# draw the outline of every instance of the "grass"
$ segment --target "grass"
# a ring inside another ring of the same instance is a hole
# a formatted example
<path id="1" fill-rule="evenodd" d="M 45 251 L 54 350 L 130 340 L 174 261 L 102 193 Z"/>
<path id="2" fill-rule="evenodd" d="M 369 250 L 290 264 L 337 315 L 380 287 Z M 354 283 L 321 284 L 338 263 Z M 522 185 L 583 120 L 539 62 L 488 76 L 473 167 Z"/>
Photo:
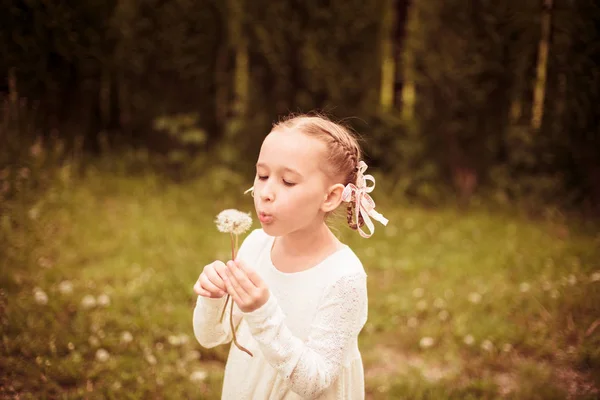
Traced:
<path id="1" fill-rule="evenodd" d="M 224 208 L 252 209 L 250 198 L 240 195 L 245 188 L 239 177 L 217 168 L 199 180 L 175 184 L 148 172 L 129 174 L 110 166 L 110 160 L 99 160 L 90 165 L 82 177 L 74 177 L 67 168 L 44 192 L 26 191 L 2 217 L 0 292 L 0 398 L 31 399 L 112 398 L 219 399 L 227 346 L 204 350 L 194 341 L 191 320 L 195 299 L 192 287 L 204 264 L 227 257 L 229 236 L 218 233 L 212 220 Z M 365 241 L 340 225 L 338 234 L 361 258 L 369 276 L 369 319 L 360 337 L 368 399 L 459 399 L 500 398 L 523 399 L 597 398 L 600 381 L 600 282 L 600 236 L 594 224 L 572 220 L 555 211 L 535 220 L 515 211 L 478 208 L 464 213 L 452 208 L 429 209 L 386 201 L 383 191 L 375 196 L 379 208 L 391 221 L 387 228 L 378 227 L 374 238 Z"/>

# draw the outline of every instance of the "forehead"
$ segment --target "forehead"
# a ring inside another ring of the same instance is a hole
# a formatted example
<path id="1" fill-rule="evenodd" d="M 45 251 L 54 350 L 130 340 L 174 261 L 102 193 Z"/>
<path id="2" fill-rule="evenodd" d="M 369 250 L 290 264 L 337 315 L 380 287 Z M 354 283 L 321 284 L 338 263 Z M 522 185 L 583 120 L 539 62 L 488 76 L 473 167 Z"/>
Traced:
<path id="1" fill-rule="evenodd" d="M 276 169 L 291 168 L 303 174 L 309 174 L 318 171 L 326 151 L 326 144 L 315 138 L 305 134 L 295 129 L 278 129 L 273 131 L 264 139 L 259 156 L 258 162 L 266 164 L 268 167 Z"/>

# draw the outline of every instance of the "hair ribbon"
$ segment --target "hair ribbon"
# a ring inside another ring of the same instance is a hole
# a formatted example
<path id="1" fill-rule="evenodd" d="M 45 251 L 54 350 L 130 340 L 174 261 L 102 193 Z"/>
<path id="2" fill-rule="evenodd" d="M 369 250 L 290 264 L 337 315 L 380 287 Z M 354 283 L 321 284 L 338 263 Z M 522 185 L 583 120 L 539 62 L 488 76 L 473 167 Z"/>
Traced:
<path id="1" fill-rule="evenodd" d="M 356 223 L 359 233 L 363 238 L 367 238 L 371 237 L 375 230 L 375 228 L 371 218 L 386 226 L 389 221 L 384 216 L 375 210 L 375 203 L 369 194 L 375 189 L 375 180 L 373 176 L 368 174 L 366 176 L 364 173 L 368 167 L 364 161 L 360 161 L 357 167 L 357 173 L 356 184 L 348 183 L 345 187 L 342 193 L 342 201 L 348 202 L 352 202 L 352 194 L 354 194 Z M 365 224 L 369 230 L 369 233 L 364 232 L 359 225 L 359 215 L 361 216 Z M 370 181 L 373 185 L 367 185 Z"/>

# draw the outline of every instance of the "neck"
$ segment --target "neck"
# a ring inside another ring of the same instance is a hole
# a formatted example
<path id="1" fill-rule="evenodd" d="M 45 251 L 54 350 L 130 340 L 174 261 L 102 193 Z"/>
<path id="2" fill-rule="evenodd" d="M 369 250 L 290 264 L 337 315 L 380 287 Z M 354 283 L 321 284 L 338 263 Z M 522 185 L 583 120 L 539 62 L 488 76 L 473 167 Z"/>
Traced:
<path id="1" fill-rule="evenodd" d="M 320 222 L 315 226 L 290 233 L 277 239 L 282 250 L 287 254 L 291 256 L 300 256 L 313 253 L 318 249 L 322 249 L 336 244 L 337 240 L 324 222 Z"/>

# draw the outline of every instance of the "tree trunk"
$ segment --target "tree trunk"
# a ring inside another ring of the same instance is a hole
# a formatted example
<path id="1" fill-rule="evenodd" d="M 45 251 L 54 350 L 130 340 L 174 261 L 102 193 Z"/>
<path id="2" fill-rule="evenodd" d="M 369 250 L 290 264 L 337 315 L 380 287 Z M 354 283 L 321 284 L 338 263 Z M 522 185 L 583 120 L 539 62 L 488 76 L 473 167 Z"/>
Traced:
<path id="1" fill-rule="evenodd" d="M 413 5 L 406 11 L 406 33 L 407 37 L 405 41 L 403 52 L 403 73 L 402 98 L 402 119 L 407 122 L 413 121 L 414 115 L 414 111 L 416 99 L 415 83 L 414 78 L 415 63 L 414 54 L 414 45 L 409 43 L 411 36 L 414 37 L 419 27 L 417 10 L 418 6 Z"/>
<path id="2" fill-rule="evenodd" d="M 381 27 L 381 76 L 380 99 L 380 107 L 382 111 L 389 111 L 392 107 L 394 103 L 394 92 L 396 65 L 396 61 L 394 55 L 394 28 L 396 17 L 395 13 L 394 0 L 386 0 L 385 2 Z"/>
<path id="3" fill-rule="evenodd" d="M 547 77 L 548 61 L 548 57 L 550 44 L 551 24 L 553 0 L 545 0 L 542 11 L 541 30 L 541 35 L 539 44 L 537 68 L 536 81 L 534 93 L 532 112 L 531 127 L 536 131 L 540 129 L 542 121 L 543 115 L 545 93 Z"/>
<path id="4" fill-rule="evenodd" d="M 234 95 L 233 112 L 239 117 L 245 117 L 248 111 L 249 75 L 248 45 L 247 36 L 244 27 L 244 7 L 243 0 L 229 0 L 230 22 L 230 29 L 229 40 L 233 45 L 235 53 Z"/>

